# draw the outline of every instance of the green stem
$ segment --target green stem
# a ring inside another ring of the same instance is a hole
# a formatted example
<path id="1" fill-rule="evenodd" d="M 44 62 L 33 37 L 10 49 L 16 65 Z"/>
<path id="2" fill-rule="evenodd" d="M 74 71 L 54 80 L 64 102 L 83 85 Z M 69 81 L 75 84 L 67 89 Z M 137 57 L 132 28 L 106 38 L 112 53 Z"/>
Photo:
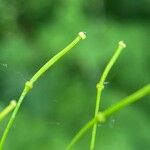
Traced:
<path id="1" fill-rule="evenodd" d="M 104 123 L 107 117 L 111 116 L 112 114 L 121 109 L 124 107 L 125 107 L 139 100 L 143 97 L 149 94 L 150 94 L 150 84 L 147 85 L 134 93 L 121 100 L 117 103 L 111 106 L 102 112 L 98 112 L 96 116 L 83 127 L 82 128 L 75 136 L 70 143 L 67 148 L 67 150 L 70 150 L 81 137 L 96 123 Z"/>
<path id="2" fill-rule="evenodd" d="M 126 106 L 131 104 L 132 103 L 136 102 L 137 101 L 143 97 L 149 94 L 150 94 L 150 84 L 147 85 L 141 89 L 137 91 L 131 95 L 128 96 L 117 103 L 111 106 L 107 109 L 104 111 L 103 112 L 104 116 L 107 117 L 111 115 L 113 113 L 121 109 Z"/>
<path id="3" fill-rule="evenodd" d="M 37 81 L 39 77 L 43 75 L 48 69 L 62 57 L 71 49 L 82 39 L 85 39 L 86 37 L 86 36 L 83 32 L 79 32 L 78 36 L 65 48 L 57 54 L 52 58 L 43 66 L 37 72 L 31 79 L 31 80 L 26 82 L 25 85 L 24 89 L 17 103 L 16 108 L 15 108 L 9 121 L 2 136 L 2 138 L 0 142 L 0 150 L 2 150 L 3 146 L 9 131 L 12 126 L 15 119 L 17 113 L 22 103 L 22 102 L 27 94 L 32 88 L 35 81 Z"/>
<path id="4" fill-rule="evenodd" d="M 79 32 L 79 33 L 76 39 L 75 39 L 65 48 L 57 54 L 51 59 L 43 66 L 42 67 L 41 69 L 36 72 L 38 73 L 34 73 L 36 74 L 31 78 L 30 82 L 33 84 L 41 75 L 42 77 L 42 73 L 43 75 L 45 71 L 46 71 L 56 62 L 63 56 L 65 55 L 63 54 L 65 54 L 77 44 L 81 39 L 85 39 L 86 35 L 82 32 Z"/>
<path id="5" fill-rule="evenodd" d="M 80 130 L 74 137 L 67 147 L 66 150 L 70 150 L 75 144 L 86 132 L 87 131 L 97 122 L 96 118 L 94 118 L 90 121 L 82 128 Z"/>
<path id="6" fill-rule="evenodd" d="M 12 126 L 17 113 L 24 98 L 28 92 L 29 91 L 29 87 L 25 86 L 25 87 L 20 97 L 14 110 L 8 123 L 2 136 L 0 143 L 0 150 L 2 150 L 3 146 L 9 131 Z"/>
<path id="7" fill-rule="evenodd" d="M 123 49 L 124 48 L 127 46 L 121 41 L 120 41 L 117 49 L 109 62 L 104 71 L 101 77 L 99 82 L 98 83 L 96 87 L 97 89 L 96 103 L 95 112 L 95 117 L 98 114 L 100 105 L 102 91 L 104 88 L 104 83 L 106 78 L 112 67 L 116 61 Z M 93 127 L 92 134 L 92 136 L 90 146 L 90 150 L 94 150 L 95 144 L 96 133 L 97 127 L 97 123 L 95 123 Z"/>
<path id="8" fill-rule="evenodd" d="M 0 112 L 0 122 L 13 110 L 16 106 L 16 101 L 12 100 L 9 105 L 2 110 L 2 112 Z"/>

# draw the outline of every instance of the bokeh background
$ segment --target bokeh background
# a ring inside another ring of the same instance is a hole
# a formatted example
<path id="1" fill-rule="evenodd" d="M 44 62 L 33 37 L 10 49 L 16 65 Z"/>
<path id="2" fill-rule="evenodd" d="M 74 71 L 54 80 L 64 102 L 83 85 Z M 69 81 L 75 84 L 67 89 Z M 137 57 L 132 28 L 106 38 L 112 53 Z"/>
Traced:
<path id="1" fill-rule="evenodd" d="M 25 81 L 29 80 L 36 71 L 48 60 L 73 40 L 77 35 L 79 31 L 87 31 L 87 39 L 83 41 L 78 45 L 54 66 L 35 84 L 33 89 L 25 99 L 5 144 L 4 150 L 63 150 L 80 128 L 93 117 L 95 105 L 96 90 L 95 86 L 98 81 L 103 70 L 117 46 L 119 40 L 124 40 L 128 47 L 123 52 L 108 77 L 105 86 L 102 97 L 101 109 L 103 110 L 112 104 L 135 91 L 150 82 L 150 48 L 149 44 L 150 36 L 150 0 L 82 0 L 45 0 L 1 0 L 0 3 L 0 109 L 4 108 L 12 98 L 17 100 L 23 88 Z M 150 96 L 146 96 L 143 100 L 116 113 L 110 117 L 104 125 L 99 125 L 98 130 L 96 144 L 96 150 L 150 150 Z M 89 146 L 91 134 L 91 129 L 74 147 L 75 150 L 87 150 Z M 1 136 L 10 115 L 0 124 L 0 134 Z"/>

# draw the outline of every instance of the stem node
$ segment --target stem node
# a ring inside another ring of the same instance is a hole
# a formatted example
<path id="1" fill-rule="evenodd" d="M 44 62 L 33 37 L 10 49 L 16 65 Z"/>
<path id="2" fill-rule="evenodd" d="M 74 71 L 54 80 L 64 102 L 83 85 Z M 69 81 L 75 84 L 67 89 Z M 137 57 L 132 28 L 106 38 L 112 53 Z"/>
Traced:
<path id="1" fill-rule="evenodd" d="M 103 85 L 99 83 L 97 83 L 96 86 L 97 89 L 102 89 L 103 90 L 104 89 L 104 85 Z"/>
<path id="2" fill-rule="evenodd" d="M 106 118 L 103 112 L 99 112 L 96 117 L 97 122 L 102 123 L 104 123 L 106 120 Z"/>
<path id="3" fill-rule="evenodd" d="M 28 81 L 25 83 L 25 87 L 27 87 L 30 91 L 33 87 L 33 86 L 32 82 Z"/>

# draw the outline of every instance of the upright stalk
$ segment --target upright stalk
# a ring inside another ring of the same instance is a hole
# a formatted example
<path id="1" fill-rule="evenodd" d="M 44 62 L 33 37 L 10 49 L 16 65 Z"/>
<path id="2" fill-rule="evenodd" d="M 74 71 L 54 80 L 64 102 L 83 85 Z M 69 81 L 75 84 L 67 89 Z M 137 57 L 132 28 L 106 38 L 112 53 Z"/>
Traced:
<path id="1" fill-rule="evenodd" d="M 104 72 L 103 72 L 99 82 L 98 83 L 96 87 L 97 89 L 96 103 L 95 110 L 95 117 L 96 117 L 99 111 L 100 104 L 102 91 L 104 88 L 104 83 L 107 76 L 109 72 L 119 56 L 123 49 L 124 48 L 127 46 L 122 42 L 124 41 L 120 41 L 117 49 L 111 59 L 108 64 L 104 70 Z M 97 127 L 97 122 L 96 122 L 93 127 L 91 141 L 90 146 L 90 150 L 94 150 L 95 144 L 96 133 Z"/>
<path id="2" fill-rule="evenodd" d="M 24 99 L 27 94 L 33 87 L 34 82 L 38 80 L 38 78 L 44 74 L 49 68 L 61 58 L 71 49 L 82 39 L 85 39 L 86 37 L 85 33 L 83 32 L 79 32 L 78 36 L 66 47 L 52 58 L 43 66 L 39 69 L 31 79 L 25 83 L 25 86 L 22 92 L 15 108 L 10 119 L 2 136 L 2 138 L 0 142 L 0 150 L 2 150 L 3 146 L 9 131 L 13 124 L 17 113 Z"/>

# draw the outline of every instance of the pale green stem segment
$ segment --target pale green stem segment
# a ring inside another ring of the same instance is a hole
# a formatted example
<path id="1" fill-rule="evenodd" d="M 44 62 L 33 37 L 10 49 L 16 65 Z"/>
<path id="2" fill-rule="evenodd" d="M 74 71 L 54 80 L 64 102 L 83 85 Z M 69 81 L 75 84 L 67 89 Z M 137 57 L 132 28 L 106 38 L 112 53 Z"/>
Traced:
<path id="1" fill-rule="evenodd" d="M 147 85 L 141 89 L 137 91 L 131 95 L 128 96 L 117 103 L 113 105 L 104 111 L 103 112 L 104 116 L 107 117 L 111 115 L 113 113 L 121 109 L 126 106 L 131 104 L 132 103 L 136 102 L 137 101 L 143 97 L 149 94 L 150 94 L 150 84 Z"/>
<path id="2" fill-rule="evenodd" d="M 65 48 L 57 54 L 52 58 L 43 66 L 35 74 L 31 79 L 31 80 L 26 82 L 25 85 L 24 89 L 20 97 L 14 110 L 10 119 L 2 136 L 2 138 L 0 142 L 0 150 L 2 150 L 3 146 L 9 131 L 12 126 L 13 123 L 15 119 L 17 113 L 23 100 L 27 94 L 33 87 L 34 82 L 38 80 L 38 78 L 44 74 L 48 69 L 62 57 L 71 49 L 81 40 L 86 38 L 86 36 L 84 32 L 79 32 L 78 36 Z"/>
<path id="3" fill-rule="evenodd" d="M 16 106 L 16 101 L 14 100 L 12 100 L 8 106 L 3 109 L 0 113 L 0 123 Z"/>
<path id="4" fill-rule="evenodd" d="M 96 103 L 95 112 L 95 117 L 98 114 L 100 105 L 102 91 L 104 88 L 104 83 L 106 78 L 112 67 L 116 61 L 123 49 L 124 48 L 127 46 L 122 42 L 124 41 L 120 41 L 117 49 L 111 59 L 108 64 L 104 70 L 104 72 L 103 72 L 99 82 L 98 83 L 96 87 L 97 89 Z M 90 146 L 90 150 L 94 150 L 95 144 L 96 133 L 97 127 L 97 123 L 95 123 L 93 127 L 91 141 Z"/>
<path id="5" fill-rule="evenodd" d="M 112 114 L 121 109 L 124 107 L 125 107 L 139 100 L 143 97 L 149 94 L 150 94 L 150 84 L 147 85 L 141 89 L 132 94 L 133 95 L 128 96 L 125 98 L 121 100 L 117 103 L 111 106 L 102 112 L 98 112 L 95 118 L 90 121 L 78 132 L 70 143 L 67 148 L 67 150 L 71 150 L 71 149 L 75 144 L 89 129 L 96 123 L 104 123 L 107 117 L 111 116 Z"/>

